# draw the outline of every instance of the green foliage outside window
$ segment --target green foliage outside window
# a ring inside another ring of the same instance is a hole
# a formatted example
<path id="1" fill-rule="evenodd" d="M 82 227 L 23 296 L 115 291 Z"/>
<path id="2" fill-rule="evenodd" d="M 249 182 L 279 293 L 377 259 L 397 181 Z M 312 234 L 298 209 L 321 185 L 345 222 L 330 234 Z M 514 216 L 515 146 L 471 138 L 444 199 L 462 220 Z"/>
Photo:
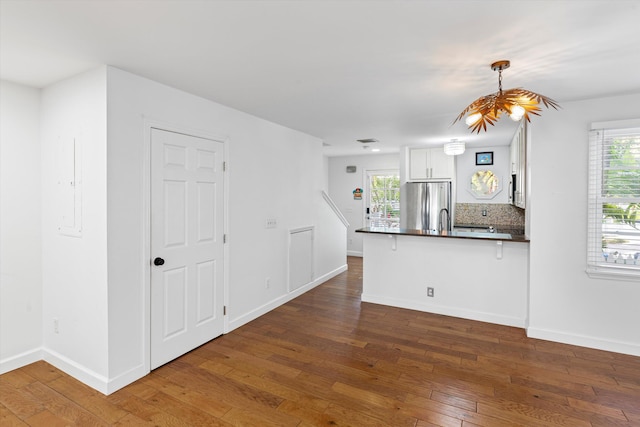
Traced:
<path id="1" fill-rule="evenodd" d="M 640 138 L 635 138 L 625 138 L 613 139 L 608 148 L 608 165 L 604 168 L 603 197 L 610 199 L 625 199 L 618 203 L 603 203 L 603 217 L 610 218 L 619 223 L 626 224 L 638 230 L 640 216 L 640 202 L 629 201 L 640 198 Z"/>
<path id="2" fill-rule="evenodd" d="M 371 177 L 371 185 L 370 204 L 371 214 L 380 218 L 389 218 L 398 219 L 400 211 L 400 180 L 398 175 L 375 175 Z"/>

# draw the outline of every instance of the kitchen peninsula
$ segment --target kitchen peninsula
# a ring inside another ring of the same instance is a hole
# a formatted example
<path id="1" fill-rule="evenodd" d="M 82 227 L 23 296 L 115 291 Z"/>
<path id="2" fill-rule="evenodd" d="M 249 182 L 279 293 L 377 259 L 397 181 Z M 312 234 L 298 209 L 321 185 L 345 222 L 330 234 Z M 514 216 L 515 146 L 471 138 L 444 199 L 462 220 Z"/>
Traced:
<path id="1" fill-rule="evenodd" d="M 363 228 L 356 231 L 363 234 L 363 286 L 362 301 L 518 327 L 525 327 L 527 316 L 529 244 L 525 236 L 507 233 L 480 233 L 465 231 L 435 232 L 393 228 Z M 433 296 L 428 296 L 428 288 L 433 288 Z"/>

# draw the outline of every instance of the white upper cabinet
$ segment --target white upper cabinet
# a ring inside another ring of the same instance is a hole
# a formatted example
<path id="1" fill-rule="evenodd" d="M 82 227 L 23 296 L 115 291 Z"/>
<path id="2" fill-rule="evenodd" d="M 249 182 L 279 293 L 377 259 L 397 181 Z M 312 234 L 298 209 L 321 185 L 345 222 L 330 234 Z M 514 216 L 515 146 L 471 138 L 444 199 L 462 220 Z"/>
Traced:
<path id="1" fill-rule="evenodd" d="M 434 180 L 451 180 L 455 178 L 454 160 L 454 156 L 445 155 L 443 148 L 411 148 L 409 154 L 410 159 L 409 164 L 409 181 Z"/>

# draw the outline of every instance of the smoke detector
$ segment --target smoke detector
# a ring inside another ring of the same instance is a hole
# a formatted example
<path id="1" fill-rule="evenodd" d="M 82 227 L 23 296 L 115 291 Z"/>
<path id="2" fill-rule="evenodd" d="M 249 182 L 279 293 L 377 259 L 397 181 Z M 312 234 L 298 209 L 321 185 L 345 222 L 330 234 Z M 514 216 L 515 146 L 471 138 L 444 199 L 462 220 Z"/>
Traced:
<path id="1" fill-rule="evenodd" d="M 367 138 L 363 139 L 359 139 L 356 141 L 365 144 L 378 142 L 378 140 L 374 138 Z"/>

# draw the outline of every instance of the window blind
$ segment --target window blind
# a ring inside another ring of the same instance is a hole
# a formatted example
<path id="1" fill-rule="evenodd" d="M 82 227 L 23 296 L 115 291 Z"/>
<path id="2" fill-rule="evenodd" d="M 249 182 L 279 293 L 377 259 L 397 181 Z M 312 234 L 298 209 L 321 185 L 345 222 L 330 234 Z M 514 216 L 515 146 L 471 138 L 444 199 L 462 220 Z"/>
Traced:
<path id="1" fill-rule="evenodd" d="M 593 129 L 590 133 L 589 149 L 588 216 L 588 231 L 587 270 L 590 275 L 625 278 L 640 281 L 640 127 L 612 128 Z"/>

